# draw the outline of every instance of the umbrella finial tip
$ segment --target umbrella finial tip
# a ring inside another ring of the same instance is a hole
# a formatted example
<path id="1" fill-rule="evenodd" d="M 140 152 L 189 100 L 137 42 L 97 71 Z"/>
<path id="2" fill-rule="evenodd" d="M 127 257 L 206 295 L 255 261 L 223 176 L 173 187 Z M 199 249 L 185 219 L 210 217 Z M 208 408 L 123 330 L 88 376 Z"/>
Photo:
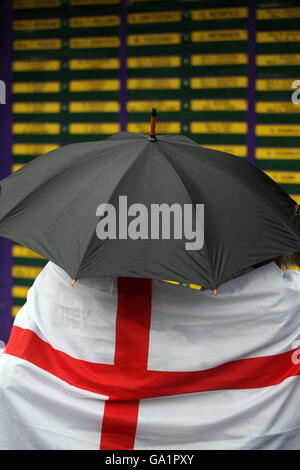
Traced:
<path id="1" fill-rule="evenodd" d="M 148 139 L 151 141 L 156 141 L 156 130 L 155 132 L 156 124 L 156 107 L 154 107 L 152 108 L 151 123 L 151 128 L 150 135 Z"/>

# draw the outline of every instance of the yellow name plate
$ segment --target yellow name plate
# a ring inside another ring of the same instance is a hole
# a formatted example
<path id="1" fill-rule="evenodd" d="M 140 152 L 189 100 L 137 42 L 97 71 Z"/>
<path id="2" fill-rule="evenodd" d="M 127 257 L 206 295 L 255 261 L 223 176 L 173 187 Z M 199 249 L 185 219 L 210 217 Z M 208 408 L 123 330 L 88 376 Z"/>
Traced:
<path id="1" fill-rule="evenodd" d="M 300 194 L 290 194 L 289 196 L 296 201 L 297 204 L 300 205 Z M 299 268 L 298 269 L 299 271 Z"/>
<path id="2" fill-rule="evenodd" d="M 191 38 L 192 42 L 207 42 L 230 41 L 246 41 L 248 37 L 247 30 L 214 30 L 210 31 L 193 31 L 191 34 Z"/>
<path id="3" fill-rule="evenodd" d="M 143 35 L 139 34 L 132 34 L 127 37 L 127 42 L 128 46 L 141 46 L 158 45 L 162 45 L 181 44 L 181 35 L 176 33 L 162 33 L 160 34 L 147 34 Z"/>
<path id="4" fill-rule="evenodd" d="M 258 32 L 256 35 L 256 39 L 258 43 L 280 42 L 299 42 L 300 40 L 300 32 L 295 30 L 294 31 L 290 30 L 292 31 L 270 31 Z"/>
<path id="5" fill-rule="evenodd" d="M 239 76 L 233 76 L 229 77 L 205 77 L 201 78 L 199 77 L 195 77 L 191 78 L 190 83 L 190 87 L 193 89 L 200 89 L 223 88 L 246 88 L 248 84 L 248 80 L 247 77 Z"/>
<path id="6" fill-rule="evenodd" d="M 176 22 L 181 21 L 181 12 L 177 11 L 168 11 L 164 12 L 160 12 L 142 13 L 133 13 L 128 15 L 128 23 L 131 24 L 157 23 Z"/>
<path id="7" fill-rule="evenodd" d="M 23 307 L 19 306 L 13 306 L 12 309 L 12 317 L 15 318 L 18 313 L 21 309 Z"/>
<path id="8" fill-rule="evenodd" d="M 74 17 L 70 18 L 70 27 L 73 28 L 96 27 L 108 27 L 117 26 L 120 24 L 120 20 L 119 16 L 115 15 L 108 15 L 106 16 L 81 17 Z"/>
<path id="9" fill-rule="evenodd" d="M 247 64 L 248 60 L 247 54 L 243 53 L 222 53 L 218 54 L 211 54 L 191 55 L 191 66 L 202 66 L 225 65 Z"/>
<path id="10" fill-rule="evenodd" d="M 61 110 L 61 103 L 59 102 L 14 102 L 13 105 L 13 113 L 17 113 L 15 114 L 22 113 L 59 113 Z"/>
<path id="11" fill-rule="evenodd" d="M 260 124 L 256 126 L 256 135 L 259 136 L 276 136 L 280 137 L 282 136 L 299 137 L 300 135 L 300 126 L 298 125 L 286 124 L 278 124 L 266 125 Z"/>
<path id="12" fill-rule="evenodd" d="M 23 167 L 25 164 L 13 164 L 12 169 L 12 173 L 14 173 Z"/>
<path id="13" fill-rule="evenodd" d="M 15 257 L 24 258 L 43 259 L 43 257 L 31 250 L 23 246 L 14 244 L 12 248 L 12 253 L 13 257 Z"/>
<path id="14" fill-rule="evenodd" d="M 72 49 L 99 48 L 114 48 L 120 46 L 120 41 L 119 37 L 115 36 L 98 36 L 100 37 L 77 38 L 71 38 L 69 42 L 69 47 Z"/>
<path id="15" fill-rule="evenodd" d="M 120 127 L 118 123 L 71 123 L 69 126 L 69 134 L 113 134 L 119 131 Z"/>
<path id="16" fill-rule="evenodd" d="M 70 0 L 70 5 L 73 6 L 81 6 L 96 5 L 115 4 L 119 4 L 120 2 L 120 0 Z"/>
<path id="17" fill-rule="evenodd" d="M 257 12 L 257 19 L 261 20 L 266 19 L 271 19 L 300 18 L 300 8 L 298 7 L 289 7 L 287 8 L 274 8 L 258 9 Z"/>
<path id="18" fill-rule="evenodd" d="M 69 90 L 72 92 L 95 91 L 118 91 L 120 87 L 120 81 L 117 79 L 98 79 L 100 80 L 94 79 L 96 80 L 71 80 L 69 83 Z"/>
<path id="19" fill-rule="evenodd" d="M 190 133 L 218 134 L 245 134 L 247 131 L 247 123 L 239 122 L 190 122 Z"/>
<path id="20" fill-rule="evenodd" d="M 282 184 L 299 184 L 300 182 L 300 172 L 286 171 L 265 171 L 265 173 L 277 183 Z"/>
<path id="21" fill-rule="evenodd" d="M 101 58 L 97 59 L 71 59 L 69 62 L 69 66 L 70 70 L 92 70 L 113 69 L 119 69 L 120 65 L 120 60 L 116 58 L 104 59 L 99 59 Z"/>
<path id="22" fill-rule="evenodd" d="M 171 67 L 181 67 L 181 56 L 152 56 L 150 57 L 131 57 L 127 59 L 127 66 L 130 68 L 150 68 Z"/>
<path id="23" fill-rule="evenodd" d="M 12 147 L 12 151 L 13 155 L 33 155 L 38 156 L 49 152 L 58 148 L 59 148 L 59 144 L 42 144 L 28 143 L 30 144 L 24 143 L 15 143 Z"/>
<path id="24" fill-rule="evenodd" d="M 291 102 L 257 102 L 256 105 L 256 112 L 259 113 L 300 113 L 300 105 L 295 104 Z"/>
<path id="25" fill-rule="evenodd" d="M 247 148 L 246 146 L 238 145 L 200 145 L 203 147 L 212 149 L 231 154 L 240 157 L 246 157 L 247 155 Z"/>
<path id="26" fill-rule="evenodd" d="M 234 8 L 218 8 L 198 10 L 194 10 L 191 15 L 191 19 L 195 21 L 209 20 L 228 19 L 243 18 L 247 18 L 248 14 L 247 8 L 243 7 L 240 8 L 236 7 Z"/>
<path id="27" fill-rule="evenodd" d="M 32 71 L 56 71 L 60 70 L 61 64 L 62 63 L 58 60 L 41 61 L 35 60 L 31 60 L 29 61 L 14 61 L 13 64 L 13 71 L 17 72 Z"/>
<path id="28" fill-rule="evenodd" d="M 44 268 L 38 267 L 32 267 L 24 266 L 14 265 L 12 269 L 12 277 L 16 278 L 35 279 L 42 270 Z"/>
<path id="29" fill-rule="evenodd" d="M 13 85 L 13 93 L 52 93 L 59 92 L 61 89 L 61 83 L 59 82 L 15 82 Z"/>
<path id="30" fill-rule="evenodd" d="M 15 31 L 32 30 L 46 30 L 59 29 L 61 26 L 61 19 L 55 18 L 51 18 L 53 19 L 49 19 L 25 20 L 15 20 L 13 23 L 13 28 Z"/>
<path id="31" fill-rule="evenodd" d="M 292 54 L 269 54 L 257 55 L 256 58 L 256 65 L 261 66 L 265 66 L 286 65 L 294 65 L 299 66 L 300 60 L 300 54 L 294 54 L 290 53 Z"/>
<path id="32" fill-rule="evenodd" d="M 285 90 L 290 90 L 292 89 L 291 85 L 295 79 L 294 78 L 286 79 L 275 79 L 269 78 L 271 79 L 257 79 L 256 82 L 256 90 L 261 91 Z"/>
<path id="33" fill-rule="evenodd" d="M 181 131 L 181 124 L 178 122 L 159 122 L 157 123 L 156 132 L 158 134 L 163 134 L 180 133 Z M 149 133 L 150 131 L 150 126 L 148 122 L 144 123 L 137 123 L 131 122 L 133 123 L 128 123 L 127 128 L 128 132 L 143 133 Z"/>
<path id="34" fill-rule="evenodd" d="M 119 102 L 115 101 L 90 101 L 92 102 L 84 101 L 86 102 L 80 101 L 73 101 L 69 103 L 69 112 L 74 113 L 99 113 L 116 112 L 120 112 L 120 106 Z"/>
<path id="35" fill-rule="evenodd" d="M 173 112 L 181 110 L 181 100 L 169 100 L 161 101 L 127 101 L 127 112 L 151 112 L 152 107 L 156 107 L 158 112 Z"/>
<path id="36" fill-rule="evenodd" d="M 60 39 L 54 39 L 48 38 L 50 39 L 37 39 L 19 40 L 15 40 L 13 43 L 13 49 L 18 51 L 19 50 L 42 50 L 61 49 L 62 45 L 62 40 Z"/>
<path id="37" fill-rule="evenodd" d="M 256 159 L 265 159 L 270 160 L 268 159 L 282 160 L 296 160 L 300 159 L 300 149 L 298 148 L 293 148 L 285 147 L 287 148 L 265 147 L 257 147 L 256 150 Z"/>
<path id="38" fill-rule="evenodd" d="M 203 99 L 197 100 L 190 100 L 190 109 L 193 111 L 242 111 L 247 110 L 247 100 L 238 99 L 220 100 L 215 99 L 207 100 Z"/>
<path id="39" fill-rule="evenodd" d="M 177 78 L 164 78 L 166 79 L 159 78 L 155 79 L 155 78 L 144 78 L 140 79 L 127 79 L 127 86 L 129 90 L 138 89 L 150 89 L 148 90 L 157 89 L 181 89 L 181 79 Z"/>
<path id="40" fill-rule="evenodd" d="M 12 289 L 12 296 L 15 298 L 22 298 L 26 299 L 28 291 L 30 287 L 24 286 L 13 286 Z"/>
<path id="41" fill-rule="evenodd" d="M 195 284 L 190 284 L 192 283 L 188 284 L 188 287 L 192 289 L 199 290 L 203 289 L 202 288 L 202 286 Z"/>
<path id="42" fill-rule="evenodd" d="M 14 123 L 13 126 L 13 134 L 48 134 L 46 135 L 53 134 L 59 134 L 61 129 L 61 125 L 58 123 Z"/>
<path id="43" fill-rule="evenodd" d="M 49 8 L 53 7 L 53 8 L 61 6 L 61 0 L 14 0 L 13 3 L 13 8 L 16 9 L 24 9 L 43 8 Z"/>

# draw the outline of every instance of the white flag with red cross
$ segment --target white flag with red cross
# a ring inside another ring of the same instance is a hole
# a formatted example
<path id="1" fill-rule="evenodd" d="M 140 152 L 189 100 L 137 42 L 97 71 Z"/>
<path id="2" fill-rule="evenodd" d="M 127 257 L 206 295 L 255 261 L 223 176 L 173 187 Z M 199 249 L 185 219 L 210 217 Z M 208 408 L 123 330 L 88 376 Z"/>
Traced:
<path id="1" fill-rule="evenodd" d="M 197 291 L 158 281 L 122 278 L 116 279 L 101 278 L 79 280 L 73 288 L 68 274 L 50 262 L 46 266 L 29 291 L 27 301 L 16 317 L 9 342 L 0 358 L 0 449 L 300 449 L 300 352 L 300 273 L 292 270 L 281 271 L 273 262 L 221 286 L 215 296 L 212 291 Z"/>

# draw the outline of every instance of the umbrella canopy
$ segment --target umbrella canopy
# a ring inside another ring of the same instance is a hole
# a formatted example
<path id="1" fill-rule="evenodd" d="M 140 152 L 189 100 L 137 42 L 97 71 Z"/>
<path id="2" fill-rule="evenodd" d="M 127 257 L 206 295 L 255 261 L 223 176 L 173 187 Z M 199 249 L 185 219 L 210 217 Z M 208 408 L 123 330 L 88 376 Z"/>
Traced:
<path id="1" fill-rule="evenodd" d="M 29 248 L 60 266 L 74 279 L 85 277 L 108 276 L 153 278 L 195 283 L 213 289 L 239 271 L 282 254 L 300 250 L 300 236 L 294 221 L 296 203 L 269 177 L 245 160 L 235 156 L 202 147 L 186 137 L 179 135 L 148 136 L 140 134 L 121 132 L 101 141 L 67 145 L 35 159 L 1 182 L 0 207 L 0 235 Z"/>

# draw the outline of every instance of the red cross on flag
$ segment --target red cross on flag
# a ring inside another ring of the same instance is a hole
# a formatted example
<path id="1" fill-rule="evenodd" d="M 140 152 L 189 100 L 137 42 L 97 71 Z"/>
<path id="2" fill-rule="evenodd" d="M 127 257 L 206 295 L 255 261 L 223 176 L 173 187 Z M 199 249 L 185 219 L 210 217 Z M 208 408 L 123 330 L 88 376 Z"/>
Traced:
<path id="1" fill-rule="evenodd" d="M 48 263 L 29 291 L 27 302 L 17 315 L 10 339 L 0 359 L 0 449 L 247 449 L 300 448 L 298 403 L 300 398 L 300 358 L 297 341 L 300 336 L 300 274 L 291 270 L 283 272 L 273 263 L 222 285 L 216 297 L 211 291 L 196 291 L 158 281 L 122 278 L 82 279 L 72 287 L 69 276 L 52 263 Z"/>

